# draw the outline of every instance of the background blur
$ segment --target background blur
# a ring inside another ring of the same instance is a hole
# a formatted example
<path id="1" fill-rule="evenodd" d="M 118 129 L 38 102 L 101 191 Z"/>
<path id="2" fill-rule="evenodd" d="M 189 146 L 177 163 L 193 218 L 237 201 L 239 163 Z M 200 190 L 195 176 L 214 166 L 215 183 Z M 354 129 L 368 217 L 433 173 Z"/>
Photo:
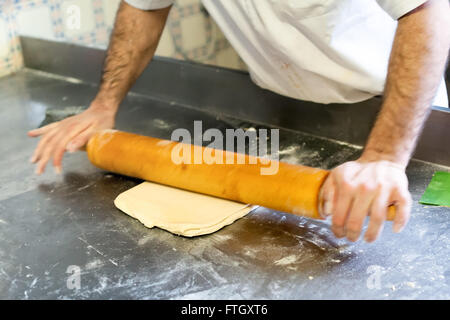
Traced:
<path id="1" fill-rule="evenodd" d="M 0 77 L 21 69 L 23 65 L 19 36 L 21 35 L 66 42 L 101 48 L 106 48 L 113 25 L 116 13 L 120 0 L 0 0 Z M 236 69 L 246 69 L 245 65 L 225 38 L 216 24 L 209 16 L 199 0 L 177 0 L 171 11 L 166 27 L 156 54 L 163 56 L 199 62 Z"/>

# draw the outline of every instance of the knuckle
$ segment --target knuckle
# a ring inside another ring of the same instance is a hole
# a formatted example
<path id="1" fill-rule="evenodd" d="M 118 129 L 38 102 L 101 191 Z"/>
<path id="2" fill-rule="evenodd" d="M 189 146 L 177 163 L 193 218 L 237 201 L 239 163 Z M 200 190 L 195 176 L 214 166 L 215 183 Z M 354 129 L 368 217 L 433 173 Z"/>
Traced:
<path id="1" fill-rule="evenodd" d="M 366 194 L 370 194 L 376 192 L 378 188 L 377 184 L 364 182 L 365 183 L 360 184 L 360 189 L 362 193 Z"/>
<path id="2" fill-rule="evenodd" d="M 358 190 L 359 188 L 360 193 L 366 194 L 369 193 L 370 189 L 370 186 L 366 183 L 362 183 L 358 185 Z"/>
<path id="3" fill-rule="evenodd" d="M 79 138 L 76 138 L 74 139 L 70 142 L 71 146 L 74 146 L 78 148 L 81 144 L 81 142 Z"/>
<path id="4" fill-rule="evenodd" d="M 341 185 L 344 190 L 348 192 L 351 191 L 353 191 L 355 188 L 355 186 L 353 182 L 348 180 L 342 180 Z"/>

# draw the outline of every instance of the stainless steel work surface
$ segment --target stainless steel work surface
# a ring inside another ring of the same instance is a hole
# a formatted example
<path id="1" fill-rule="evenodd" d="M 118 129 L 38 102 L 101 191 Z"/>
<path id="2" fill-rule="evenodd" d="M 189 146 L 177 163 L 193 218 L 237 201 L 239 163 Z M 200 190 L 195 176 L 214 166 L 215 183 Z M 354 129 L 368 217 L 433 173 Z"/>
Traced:
<path id="1" fill-rule="evenodd" d="M 448 168 L 413 160 L 407 170 L 414 202 L 411 222 L 401 234 L 393 234 L 389 222 L 379 241 L 371 245 L 363 242 L 351 243 L 334 238 L 327 222 L 317 221 L 260 208 L 214 234 L 193 238 L 180 237 L 156 228 L 150 229 L 114 208 L 114 197 L 141 181 L 105 172 L 92 166 L 83 152 L 67 155 L 64 161 L 64 174 L 56 175 L 49 167 L 42 177 L 33 176 L 33 167 L 28 161 L 37 142 L 26 136 L 26 131 L 43 123 L 57 120 L 87 107 L 97 88 L 87 83 L 28 70 L 0 79 L 0 298 L 65 299 L 125 298 L 264 299 L 312 299 L 316 298 L 359 299 L 450 298 L 450 209 L 418 205 L 418 201 L 434 171 Z M 202 120 L 205 128 L 261 128 L 261 125 L 198 110 L 193 107 L 131 93 L 118 114 L 117 129 L 169 139 L 173 128 L 191 128 L 194 120 Z M 282 160 L 325 168 L 330 168 L 358 156 L 360 148 L 296 131 L 281 129 L 280 136 Z M 70 284 L 70 266 L 77 266 L 81 272 L 79 290 L 71 289 Z"/>

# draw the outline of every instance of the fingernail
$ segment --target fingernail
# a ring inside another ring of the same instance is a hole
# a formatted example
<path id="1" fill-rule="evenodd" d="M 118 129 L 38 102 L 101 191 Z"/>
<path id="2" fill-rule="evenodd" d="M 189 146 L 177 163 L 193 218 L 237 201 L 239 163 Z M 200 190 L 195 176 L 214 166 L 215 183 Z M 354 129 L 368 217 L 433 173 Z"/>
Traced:
<path id="1" fill-rule="evenodd" d="M 37 157 L 33 156 L 31 157 L 30 157 L 29 161 L 30 163 L 34 163 L 35 162 L 35 158 Z"/>
<path id="2" fill-rule="evenodd" d="M 349 231 L 348 230 L 346 237 L 347 235 L 347 238 L 351 241 L 357 241 L 359 237 L 359 234 L 355 232 Z"/>
<path id="3" fill-rule="evenodd" d="M 333 231 L 336 236 L 336 237 L 341 238 L 345 236 L 345 233 L 343 228 L 341 227 L 333 227 L 332 229 Z"/>
<path id="4" fill-rule="evenodd" d="M 61 167 L 57 166 L 58 167 L 54 167 L 55 173 L 57 174 L 61 174 L 62 171 Z"/>
<path id="5" fill-rule="evenodd" d="M 369 238 L 370 237 L 366 235 L 368 234 L 364 235 L 364 241 L 368 243 L 371 243 L 373 241 Z"/>

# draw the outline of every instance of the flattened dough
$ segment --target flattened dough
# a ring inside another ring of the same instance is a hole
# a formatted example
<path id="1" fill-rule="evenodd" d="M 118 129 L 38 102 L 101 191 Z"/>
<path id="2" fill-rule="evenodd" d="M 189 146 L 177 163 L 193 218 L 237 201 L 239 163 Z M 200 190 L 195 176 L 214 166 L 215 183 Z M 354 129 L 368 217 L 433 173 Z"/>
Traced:
<path id="1" fill-rule="evenodd" d="M 251 206 L 244 204 L 196 193 L 149 182 L 144 182 L 120 194 L 114 201 L 116 207 L 127 214 L 137 219 L 150 229 L 155 226 L 166 230 L 173 233 L 189 237 L 212 233 L 242 217 L 252 210 Z"/>

